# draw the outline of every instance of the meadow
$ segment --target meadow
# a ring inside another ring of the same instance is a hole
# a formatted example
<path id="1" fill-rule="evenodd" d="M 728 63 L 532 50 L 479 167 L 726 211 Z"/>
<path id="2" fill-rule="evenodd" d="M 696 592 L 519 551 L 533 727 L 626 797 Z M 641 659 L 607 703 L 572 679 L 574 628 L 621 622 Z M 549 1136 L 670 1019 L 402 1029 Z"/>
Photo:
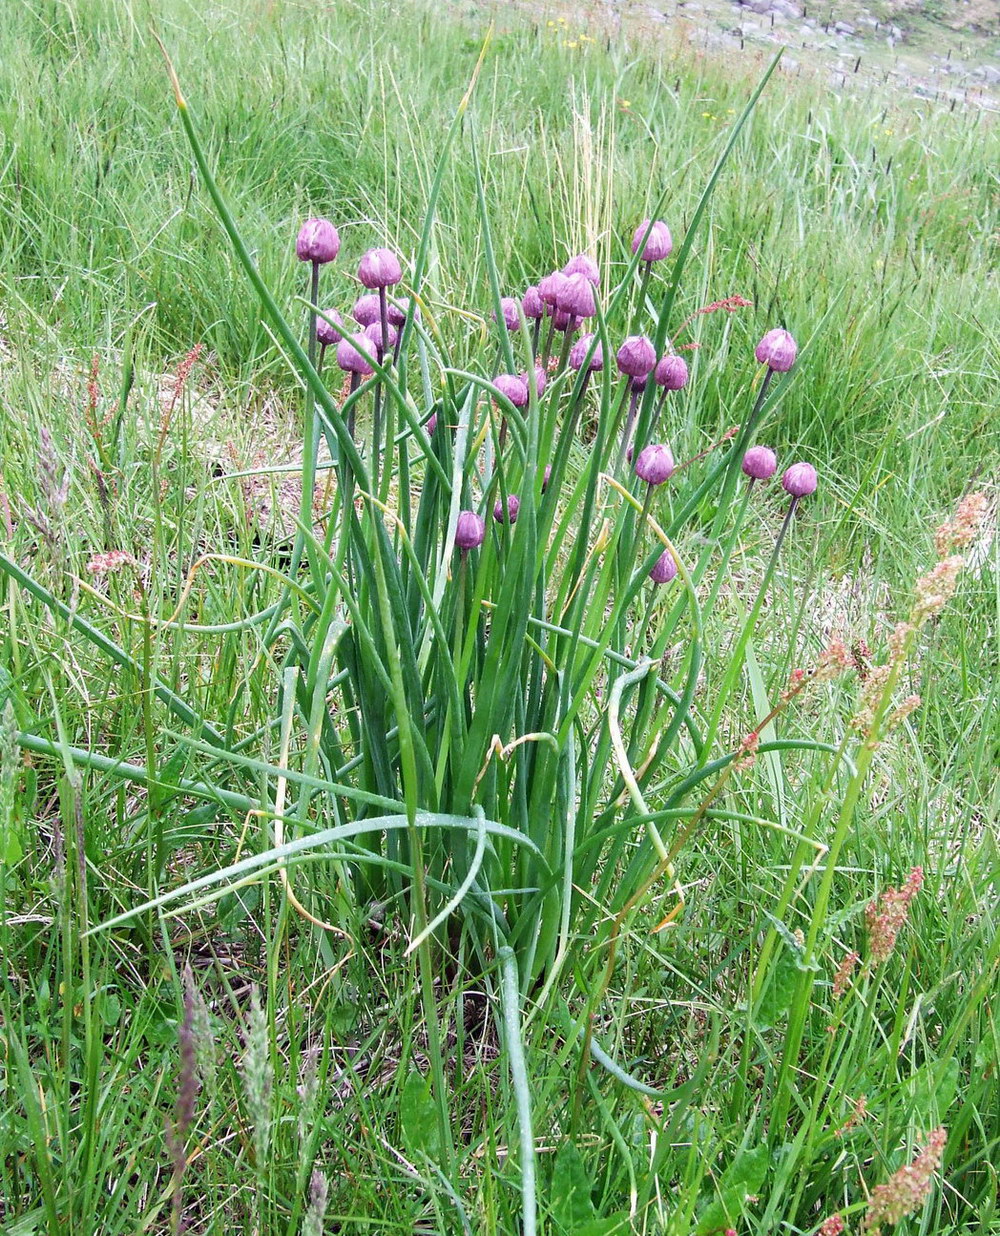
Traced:
<path id="1" fill-rule="evenodd" d="M 0 1223 L 5 1236 L 141 1232 L 655 1234 L 999 1233 L 998 847 L 1000 223 L 996 118 L 877 91 L 844 95 L 764 60 L 719 63 L 672 36 L 609 36 L 593 16 L 369 0 L 7 0 L 0 29 Z M 524 290 L 584 254 L 553 296 L 568 319 L 530 317 Z M 367 344 L 337 326 L 366 289 L 375 295 Z M 665 220 L 673 241 L 646 262 L 650 221 Z"/>

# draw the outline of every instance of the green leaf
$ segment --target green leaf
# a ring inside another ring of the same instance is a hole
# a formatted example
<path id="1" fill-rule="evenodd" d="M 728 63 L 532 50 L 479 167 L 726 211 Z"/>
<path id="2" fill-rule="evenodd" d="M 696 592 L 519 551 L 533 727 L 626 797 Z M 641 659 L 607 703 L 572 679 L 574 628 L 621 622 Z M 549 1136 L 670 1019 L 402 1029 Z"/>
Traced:
<path id="1" fill-rule="evenodd" d="M 553 1170 L 551 1192 L 553 1200 L 552 1215 L 554 1223 L 564 1231 L 577 1236 L 582 1226 L 595 1220 L 596 1214 L 591 1195 L 592 1182 L 581 1156 L 574 1143 L 567 1141 L 558 1149 Z"/>
<path id="2" fill-rule="evenodd" d="M 774 1026 L 788 1010 L 794 997 L 800 977 L 799 956 L 786 945 L 779 954 L 772 969 L 768 984 L 761 998 L 756 1014 L 755 1021 L 758 1029 L 766 1029 Z"/>
<path id="3" fill-rule="evenodd" d="M 400 1100 L 400 1121 L 402 1138 L 405 1149 L 412 1154 L 421 1154 L 434 1161 L 439 1161 L 441 1153 L 440 1130 L 435 1103 L 431 1094 L 431 1081 L 414 1070 L 408 1074 Z"/>
<path id="4" fill-rule="evenodd" d="M 717 1185 L 718 1196 L 704 1208 L 698 1220 L 696 1231 L 699 1236 L 732 1226 L 742 1213 L 749 1195 L 758 1193 L 765 1179 L 770 1156 L 767 1147 L 762 1146 L 739 1154 L 726 1170 Z"/>
<path id="5" fill-rule="evenodd" d="M 906 1082 L 906 1091 L 911 1105 L 909 1118 L 912 1123 L 930 1128 L 940 1120 L 954 1100 L 957 1090 L 960 1070 L 958 1061 L 953 1057 L 947 1059 L 929 1062 L 917 1070 Z"/>
<path id="6" fill-rule="evenodd" d="M 179 747 L 157 771 L 157 783 L 152 783 L 149 788 L 149 799 L 152 810 L 159 810 L 180 792 L 172 788 L 183 775 L 188 763 L 188 753 Z"/>

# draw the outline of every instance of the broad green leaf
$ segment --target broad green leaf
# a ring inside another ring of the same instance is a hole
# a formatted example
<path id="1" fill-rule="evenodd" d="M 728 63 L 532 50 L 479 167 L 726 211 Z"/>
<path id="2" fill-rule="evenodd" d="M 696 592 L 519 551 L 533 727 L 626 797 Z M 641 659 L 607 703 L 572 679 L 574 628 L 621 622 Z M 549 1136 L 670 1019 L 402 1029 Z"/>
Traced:
<path id="1" fill-rule="evenodd" d="M 400 1100 L 400 1121 L 402 1138 L 405 1149 L 412 1154 L 421 1154 L 434 1161 L 438 1161 L 441 1153 L 440 1130 L 436 1107 L 431 1092 L 431 1081 L 413 1070 L 408 1075 L 404 1084 Z"/>
<path id="2" fill-rule="evenodd" d="M 562 1230 L 575 1236 L 584 1224 L 594 1220 L 596 1216 L 591 1194 L 592 1182 L 581 1156 L 574 1143 L 567 1141 L 558 1150 L 554 1165 L 551 1188 L 553 1221 Z"/>

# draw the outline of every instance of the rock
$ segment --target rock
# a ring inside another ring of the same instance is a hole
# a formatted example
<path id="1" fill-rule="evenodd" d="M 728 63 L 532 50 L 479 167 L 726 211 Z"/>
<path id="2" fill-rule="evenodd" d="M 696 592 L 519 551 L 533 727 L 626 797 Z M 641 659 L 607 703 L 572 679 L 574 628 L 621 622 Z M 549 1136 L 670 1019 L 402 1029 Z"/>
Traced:
<path id="1" fill-rule="evenodd" d="M 835 22 L 834 30 L 838 33 L 846 35 L 854 35 L 856 31 L 855 27 L 849 23 L 842 21 Z"/>
<path id="2" fill-rule="evenodd" d="M 973 72 L 976 76 L 991 84 L 995 84 L 1000 82 L 1000 69 L 993 65 L 979 65 Z"/>

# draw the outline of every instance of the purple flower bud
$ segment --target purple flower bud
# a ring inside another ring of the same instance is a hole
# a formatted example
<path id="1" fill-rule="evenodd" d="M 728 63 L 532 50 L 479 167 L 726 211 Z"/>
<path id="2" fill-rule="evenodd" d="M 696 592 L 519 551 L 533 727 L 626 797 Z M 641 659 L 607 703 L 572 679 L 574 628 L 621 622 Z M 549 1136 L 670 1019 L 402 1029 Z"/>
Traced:
<path id="1" fill-rule="evenodd" d="M 656 355 L 653 345 L 649 339 L 644 336 L 631 336 L 625 340 L 619 349 L 616 358 L 620 372 L 634 378 L 647 376 L 656 366 Z"/>
<path id="2" fill-rule="evenodd" d="M 575 330 L 576 317 L 564 309 L 556 308 L 553 317 L 553 323 L 555 330 L 564 332 L 569 330 L 572 324 Z"/>
<path id="3" fill-rule="evenodd" d="M 485 535 L 485 522 L 476 512 L 464 510 L 459 513 L 456 529 L 455 540 L 456 546 L 464 552 L 479 547 L 483 542 Z"/>
<path id="4" fill-rule="evenodd" d="M 363 376 L 371 375 L 374 371 L 367 357 L 376 355 L 376 350 L 371 341 L 363 331 L 356 334 L 344 336 L 337 345 L 336 356 L 338 366 L 344 371 Z"/>
<path id="5" fill-rule="evenodd" d="M 397 327 L 402 327 L 405 323 L 407 319 L 407 310 L 389 300 L 387 307 L 387 319 L 389 323 Z"/>
<path id="6" fill-rule="evenodd" d="M 595 337 L 592 333 L 581 337 L 571 348 L 569 359 L 569 366 L 577 371 L 585 364 L 590 347 Z M 590 371 L 600 371 L 604 366 L 602 345 L 599 340 L 590 359 L 588 367 Z"/>
<path id="7" fill-rule="evenodd" d="M 361 326 L 366 327 L 375 322 L 379 322 L 381 317 L 380 302 L 378 295 L 370 293 L 362 296 L 357 300 L 352 310 L 352 316 Z"/>
<path id="8" fill-rule="evenodd" d="M 557 317 L 560 310 L 580 319 L 592 317 L 596 312 L 594 288 L 587 276 L 581 273 L 576 273 L 566 277 L 566 280 L 558 294 L 557 307 Z"/>
<path id="9" fill-rule="evenodd" d="M 547 376 L 544 369 L 539 365 L 535 365 L 536 396 L 540 399 L 544 392 L 547 381 Z M 518 375 L 520 379 L 524 384 L 530 395 L 529 375 L 527 372 Z"/>
<path id="10" fill-rule="evenodd" d="M 503 321 L 507 330 L 511 332 L 518 330 L 520 323 L 518 304 L 516 298 L 505 297 L 501 299 L 501 305 Z M 497 320 L 496 312 L 494 310 L 493 317 L 493 321 Z"/>
<path id="11" fill-rule="evenodd" d="M 561 291 L 568 278 L 560 271 L 556 271 L 545 277 L 538 283 L 538 294 L 543 303 L 553 308 L 557 305 Z"/>
<path id="12" fill-rule="evenodd" d="M 347 328 L 339 312 L 334 309 L 323 310 L 325 317 L 317 318 L 316 327 L 316 335 L 318 342 L 325 346 L 337 343 L 342 339 Z M 326 322 L 325 318 L 331 320 Z"/>
<path id="13" fill-rule="evenodd" d="M 438 414 L 435 410 L 425 423 L 425 430 L 428 436 L 433 436 L 437 426 L 438 420 Z"/>
<path id="14" fill-rule="evenodd" d="M 677 565 L 671 553 L 665 550 L 649 573 L 649 578 L 658 584 L 667 583 L 674 579 L 677 574 Z"/>
<path id="15" fill-rule="evenodd" d="M 371 342 L 373 353 L 380 355 L 382 351 L 382 331 L 381 322 L 374 322 L 365 327 L 365 334 Z M 388 347 L 392 350 L 398 339 L 398 329 L 388 323 L 387 328 L 387 335 Z"/>
<path id="16" fill-rule="evenodd" d="M 359 264 L 358 277 L 360 282 L 370 290 L 392 286 L 399 282 L 402 276 L 399 260 L 391 251 L 385 248 L 374 248 L 364 254 Z"/>
<path id="17" fill-rule="evenodd" d="M 648 383 L 648 375 L 631 378 L 629 382 L 629 387 L 631 391 L 640 393 L 645 390 Z"/>
<path id="18" fill-rule="evenodd" d="M 551 465 L 546 465 L 544 469 L 541 490 L 543 494 L 545 492 L 551 479 L 552 469 Z"/>
<path id="19" fill-rule="evenodd" d="M 777 372 L 786 372 L 792 368 L 797 354 L 797 345 L 790 333 L 782 329 L 773 329 L 765 334 L 755 349 L 755 356 L 758 362 Z"/>
<path id="20" fill-rule="evenodd" d="M 495 504 L 493 512 L 495 521 L 501 524 L 505 522 L 511 524 L 515 523 L 518 515 L 520 504 L 520 500 L 518 496 L 512 494 L 508 496 L 506 504 L 506 512 L 502 501 L 498 499 Z"/>
<path id="21" fill-rule="evenodd" d="M 641 257 L 643 261 L 650 262 L 661 260 L 667 257 L 672 250 L 672 238 L 666 224 L 661 221 L 653 221 L 646 219 L 635 231 L 632 243 L 632 251 L 634 255 L 642 247 Z"/>
<path id="22" fill-rule="evenodd" d="M 296 252 L 299 260 L 313 262 L 319 264 L 335 260 L 340 248 L 340 239 L 336 228 L 327 219 L 313 218 L 306 221 L 299 231 L 296 243 Z"/>
<path id="23" fill-rule="evenodd" d="M 674 354 L 668 354 L 661 358 L 656 366 L 654 374 L 656 383 L 668 391 L 680 390 L 686 385 L 689 379 L 689 372 L 685 361 L 681 356 Z"/>
<path id="24" fill-rule="evenodd" d="M 600 284 L 600 273 L 596 262 L 587 255 L 580 254 L 571 258 L 563 268 L 563 273 L 567 276 L 578 274 L 584 275 L 590 283 L 596 287 Z"/>
<path id="25" fill-rule="evenodd" d="M 777 461 L 775 453 L 765 446 L 758 445 L 750 448 L 746 451 L 742 463 L 742 471 L 753 480 L 766 480 L 773 476 L 777 468 Z"/>
<path id="26" fill-rule="evenodd" d="M 497 390 L 503 395 L 517 408 L 524 408 L 528 402 L 528 392 L 525 383 L 517 376 L 510 374 L 501 374 L 494 379 L 493 383 Z"/>
<path id="27" fill-rule="evenodd" d="M 674 460 L 669 446 L 662 444 L 651 444 L 641 449 L 635 464 L 635 474 L 650 485 L 660 485 L 669 479 L 675 468 Z"/>
<path id="28" fill-rule="evenodd" d="M 796 462 L 785 471 L 782 478 L 782 486 L 792 497 L 797 499 L 810 495 L 815 492 L 818 483 L 816 470 L 811 464 L 804 462 Z"/>
<path id="29" fill-rule="evenodd" d="M 522 307 L 526 318 L 536 320 L 544 317 L 546 312 L 545 305 L 541 299 L 537 285 L 532 285 L 527 288 L 522 299 Z"/>

